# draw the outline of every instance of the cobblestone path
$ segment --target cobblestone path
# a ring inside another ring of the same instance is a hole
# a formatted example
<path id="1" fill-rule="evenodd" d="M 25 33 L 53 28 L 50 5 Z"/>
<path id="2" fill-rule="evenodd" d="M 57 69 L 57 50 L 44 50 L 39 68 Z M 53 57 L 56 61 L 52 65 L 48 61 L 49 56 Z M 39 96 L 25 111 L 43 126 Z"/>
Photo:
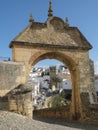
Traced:
<path id="1" fill-rule="evenodd" d="M 5 112 L 1 111 L 0 114 L 0 130 L 98 130 L 98 124 L 82 123 L 77 122 L 73 121 L 68 121 L 60 119 L 39 119 L 41 118 L 28 119 L 27 117 L 23 116 L 13 113 L 9 112 Z"/>
<path id="2" fill-rule="evenodd" d="M 76 121 L 70 121 L 59 119 L 36 119 L 37 122 L 35 123 L 39 124 L 40 128 L 39 126 L 38 130 L 98 130 L 98 124 L 86 123 L 80 123 Z"/>

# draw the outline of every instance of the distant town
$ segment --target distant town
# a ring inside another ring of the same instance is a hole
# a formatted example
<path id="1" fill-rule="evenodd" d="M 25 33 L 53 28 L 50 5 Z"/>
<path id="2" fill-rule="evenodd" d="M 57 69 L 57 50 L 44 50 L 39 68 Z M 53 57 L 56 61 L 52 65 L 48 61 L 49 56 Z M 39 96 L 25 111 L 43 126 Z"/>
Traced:
<path id="1" fill-rule="evenodd" d="M 58 65 L 60 66 L 51 66 L 46 68 L 44 67 L 33 67 L 31 71 L 30 71 L 28 83 L 30 84 L 28 85 L 31 85 L 33 89 L 32 93 L 33 103 L 33 107 L 36 109 L 52 107 L 50 102 L 50 105 L 49 103 L 51 99 L 52 98 L 59 94 L 62 94 L 62 92 L 67 101 L 64 101 L 63 104 L 64 105 L 70 104 L 71 100 L 72 91 L 72 87 L 71 76 L 70 72 L 67 67 L 63 65 Z M 95 87 L 97 96 L 98 98 L 98 75 L 95 75 Z"/>

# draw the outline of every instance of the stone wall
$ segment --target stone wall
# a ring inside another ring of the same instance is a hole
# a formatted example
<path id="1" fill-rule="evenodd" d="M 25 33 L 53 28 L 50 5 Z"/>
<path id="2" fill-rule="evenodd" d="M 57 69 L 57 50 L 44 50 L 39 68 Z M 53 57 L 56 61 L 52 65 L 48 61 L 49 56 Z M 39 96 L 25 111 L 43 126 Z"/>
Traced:
<path id="1" fill-rule="evenodd" d="M 4 96 L 5 95 L 10 91 L 19 85 L 19 84 L 27 82 L 26 81 L 25 70 L 25 66 L 22 64 L 14 62 L 0 62 L 0 97 Z"/>
<path id="2" fill-rule="evenodd" d="M 33 116 L 35 117 L 48 118 L 60 118 L 71 119 L 70 116 L 71 116 L 70 113 L 70 107 L 68 106 L 63 106 L 65 107 L 55 108 L 48 108 L 36 110 L 33 111 Z"/>
<path id="3" fill-rule="evenodd" d="M 84 92 L 80 94 L 82 95 L 81 96 L 82 106 L 81 106 L 83 111 L 82 116 L 82 121 L 93 121 L 98 122 L 98 103 L 94 104 L 91 104 L 90 102 L 90 98 L 89 93 L 85 92 Z"/>

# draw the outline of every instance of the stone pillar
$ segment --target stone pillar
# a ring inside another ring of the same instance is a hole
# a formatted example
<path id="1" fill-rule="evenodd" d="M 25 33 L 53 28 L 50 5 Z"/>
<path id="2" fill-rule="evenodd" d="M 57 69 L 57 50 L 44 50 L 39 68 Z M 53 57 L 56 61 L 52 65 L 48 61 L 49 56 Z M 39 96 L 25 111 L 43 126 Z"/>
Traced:
<path id="1" fill-rule="evenodd" d="M 88 110 L 89 110 L 89 106 L 90 104 L 94 104 L 96 101 L 95 87 L 94 84 L 94 72 L 93 63 L 89 58 L 88 52 L 82 53 L 81 51 L 79 59 L 79 74 L 80 72 L 79 81 L 80 81 L 79 84 L 80 93 L 81 101 L 81 105 L 80 103 L 81 109 L 81 119 L 83 119 L 87 117 L 89 115 L 86 115 Z"/>
<path id="2" fill-rule="evenodd" d="M 71 71 L 72 85 L 72 100 L 70 110 L 71 108 L 70 112 L 71 110 L 71 119 L 79 120 L 78 119 L 80 118 L 81 114 L 81 109 L 80 104 L 81 106 L 80 95 L 79 82 L 79 73 L 78 66 L 77 66 L 72 70 Z"/>
<path id="3" fill-rule="evenodd" d="M 95 88 L 94 81 L 94 71 L 92 70 L 94 70 L 93 66 L 93 62 L 91 62 L 91 60 L 83 58 L 85 59 L 81 61 L 83 62 L 80 62 L 80 66 L 79 64 L 80 70 L 79 68 L 80 72 L 80 93 L 84 93 L 82 92 L 87 93 L 89 94 L 89 100 L 91 104 L 97 101 L 96 98 Z"/>

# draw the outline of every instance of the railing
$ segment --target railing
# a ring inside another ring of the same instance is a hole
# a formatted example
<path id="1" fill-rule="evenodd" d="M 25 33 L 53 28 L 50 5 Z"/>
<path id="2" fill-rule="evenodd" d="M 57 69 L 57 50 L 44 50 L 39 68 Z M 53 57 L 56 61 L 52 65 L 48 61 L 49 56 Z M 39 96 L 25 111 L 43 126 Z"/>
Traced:
<path id="1" fill-rule="evenodd" d="M 11 58 L 9 57 L 4 57 L 0 56 L 0 61 L 11 61 Z"/>

